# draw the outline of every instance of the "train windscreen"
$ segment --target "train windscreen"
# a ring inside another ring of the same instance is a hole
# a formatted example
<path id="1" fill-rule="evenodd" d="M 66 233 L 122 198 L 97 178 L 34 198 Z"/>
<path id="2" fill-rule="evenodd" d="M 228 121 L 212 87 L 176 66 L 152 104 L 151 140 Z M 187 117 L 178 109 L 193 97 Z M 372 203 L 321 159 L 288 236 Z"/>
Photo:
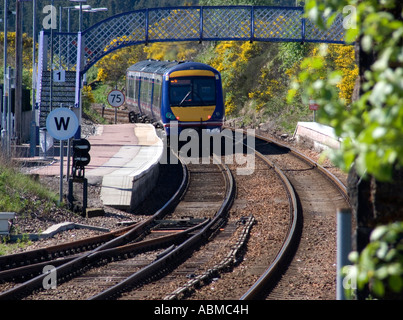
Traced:
<path id="1" fill-rule="evenodd" d="M 188 106 L 206 106 L 215 105 L 216 97 L 216 86 L 214 77 L 183 77 L 179 78 L 174 78 L 170 80 L 170 105 L 173 106 L 185 107 Z"/>

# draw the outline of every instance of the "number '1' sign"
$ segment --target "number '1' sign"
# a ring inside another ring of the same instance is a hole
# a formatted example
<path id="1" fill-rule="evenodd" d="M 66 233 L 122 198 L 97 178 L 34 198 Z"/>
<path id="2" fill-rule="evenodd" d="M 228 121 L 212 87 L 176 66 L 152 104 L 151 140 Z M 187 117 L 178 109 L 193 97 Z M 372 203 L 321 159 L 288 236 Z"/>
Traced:
<path id="1" fill-rule="evenodd" d="M 108 95 L 108 103 L 113 107 L 118 107 L 122 106 L 125 101 L 125 96 L 122 91 L 118 90 L 112 90 Z"/>
<path id="2" fill-rule="evenodd" d="M 65 82 L 66 80 L 66 71 L 64 70 L 54 70 L 53 73 L 53 81 L 56 82 Z"/>

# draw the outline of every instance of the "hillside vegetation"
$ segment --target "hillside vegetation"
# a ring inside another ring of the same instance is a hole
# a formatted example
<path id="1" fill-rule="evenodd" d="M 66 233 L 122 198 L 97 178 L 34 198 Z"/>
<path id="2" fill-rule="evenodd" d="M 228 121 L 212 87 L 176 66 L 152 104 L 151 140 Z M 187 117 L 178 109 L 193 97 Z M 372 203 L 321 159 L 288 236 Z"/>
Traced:
<path id="1" fill-rule="evenodd" d="M 96 84 L 84 89 L 89 102 L 106 103 L 106 94 L 111 87 L 125 88 L 125 70 L 131 65 L 143 59 L 174 60 L 192 60 L 209 64 L 222 73 L 227 120 L 231 121 L 238 126 L 256 127 L 263 123 L 263 127 L 273 130 L 292 133 L 298 121 L 312 121 L 312 113 L 309 109 L 307 100 L 303 102 L 298 91 L 292 104 L 287 102 L 287 95 L 291 87 L 291 83 L 301 71 L 311 69 L 312 65 L 300 65 L 301 61 L 308 56 L 314 57 L 314 63 L 323 65 L 326 70 L 338 70 L 341 74 L 341 80 L 336 86 L 341 99 L 348 105 L 351 101 L 355 80 L 358 74 L 358 69 L 355 63 L 353 47 L 340 45 L 322 45 L 291 43 L 233 42 L 179 43 L 155 43 L 148 46 L 141 46 L 131 47 L 116 51 L 103 59 L 89 72 L 89 83 Z M 319 51 L 327 51 L 325 56 L 320 55 Z"/>
<path id="2" fill-rule="evenodd" d="M 323 78 L 327 71 L 339 70 L 341 74 L 341 81 L 335 85 L 344 104 L 349 105 L 358 71 L 354 59 L 354 50 L 352 46 L 291 43 L 233 42 L 211 42 L 197 43 L 179 42 L 177 43 L 154 43 L 147 46 L 141 45 L 125 48 L 111 53 L 96 64 L 87 74 L 89 86 L 84 88 L 84 106 L 88 110 L 91 103 L 99 103 L 107 105 L 106 96 L 112 87 L 125 87 L 125 71 L 131 65 L 143 59 L 176 60 L 193 60 L 210 64 L 222 73 L 227 119 L 241 126 L 255 127 L 263 123 L 262 127 L 292 133 L 298 121 L 312 121 L 312 112 L 308 110 L 308 100 L 302 100 L 301 89 L 294 93 L 296 97 L 292 103 L 287 103 L 287 95 L 299 72 L 323 66 Z M 165 0 L 161 1 L 127 0 L 122 1 L 102 0 L 89 1 L 92 7 L 108 7 L 108 12 L 84 15 L 84 28 L 89 26 L 100 20 L 118 13 L 149 7 L 195 5 L 271 5 L 294 6 L 295 0 L 234 0 L 230 1 L 216 0 Z M 24 85 L 29 88 L 32 77 L 31 55 L 32 39 L 24 35 Z M 9 54 L 9 65 L 13 64 L 15 52 L 14 45 L 15 34 L 10 33 L 8 50 Z M 24 28 L 30 31 L 29 4 L 24 4 Z M 45 14 L 40 9 L 49 3 L 44 0 L 38 0 L 38 21 L 39 27 Z M 72 21 L 71 30 L 76 32 L 77 12 L 72 12 Z M 307 57 L 313 57 L 313 65 L 305 63 L 301 67 L 301 61 Z M 57 6 L 70 6 L 70 1 L 58 1 Z M 67 10 L 62 10 L 62 21 L 67 21 Z M 66 24 L 62 23 L 62 30 L 66 29 Z M 2 73 L 2 64 L 0 64 L 0 76 Z M 0 40 L 4 36 L 0 33 Z"/>

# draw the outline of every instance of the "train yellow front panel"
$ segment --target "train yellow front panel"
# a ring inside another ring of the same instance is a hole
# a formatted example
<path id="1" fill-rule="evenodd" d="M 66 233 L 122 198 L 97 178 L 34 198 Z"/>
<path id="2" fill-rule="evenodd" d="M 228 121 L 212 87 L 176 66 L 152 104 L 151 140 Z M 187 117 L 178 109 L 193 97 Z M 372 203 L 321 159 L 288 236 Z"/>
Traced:
<path id="1" fill-rule="evenodd" d="M 215 77 L 215 75 L 212 71 L 206 70 L 180 70 L 182 71 L 177 71 L 173 72 L 170 74 L 170 78 L 183 77 L 196 76 L 211 77 Z"/>
<path id="2" fill-rule="evenodd" d="M 188 107 L 190 106 L 186 107 L 171 107 L 172 111 L 173 111 L 174 115 L 178 121 L 205 121 L 209 120 L 212 116 L 215 110 L 215 106 L 206 106 L 200 107 L 202 106 Z"/>

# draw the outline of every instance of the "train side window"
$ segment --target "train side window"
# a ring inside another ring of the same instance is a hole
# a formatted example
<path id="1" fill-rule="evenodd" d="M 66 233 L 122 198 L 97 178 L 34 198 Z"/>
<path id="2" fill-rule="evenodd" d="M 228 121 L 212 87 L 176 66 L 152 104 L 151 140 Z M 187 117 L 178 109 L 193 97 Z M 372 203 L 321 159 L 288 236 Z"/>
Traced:
<path id="1" fill-rule="evenodd" d="M 149 85 L 148 87 L 147 102 L 148 105 L 151 105 L 152 101 L 153 80 L 151 79 L 150 78 L 148 83 Z"/>
<path id="2" fill-rule="evenodd" d="M 136 103 L 138 103 L 140 90 L 140 79 L 138 76 L 135 80 L 135 92 L 134 90 L 135 94 L 134 99 Z"/>
<path id="3" fill-rule="evenodd" d="M 158 108 L 160 107 L 161 91 L 162 87 L 160 81 L 156 80 L 156 82 L 154 84 L 153 101 L 153 106 L 154 108 Z"/>
<path id="4" fill-rule="evenodd" d="M 128 82 L 129 82 L 127 95 L 129 96 L 127 97 L 133 98 L 134 96 L 134 81 L 133 77 L 129 77 Z"/>
<path id="5" fill-rule="evenodd" d="M 129 75 L 127 75 L 126 84 L 126 88 L 128 88 L 126 95 L 128 98 L 131 98 L 130 93 L 130 79 Z"/>
<path id="6" fill-rule="evenodd" d="M 140 97 L 141 103 L 147 103 L 148 84 L 148 80 L 143 78 L 142 80 L 141 89 L 140 88 L 141 94 L 140 92 L 141 99 Z"/>

